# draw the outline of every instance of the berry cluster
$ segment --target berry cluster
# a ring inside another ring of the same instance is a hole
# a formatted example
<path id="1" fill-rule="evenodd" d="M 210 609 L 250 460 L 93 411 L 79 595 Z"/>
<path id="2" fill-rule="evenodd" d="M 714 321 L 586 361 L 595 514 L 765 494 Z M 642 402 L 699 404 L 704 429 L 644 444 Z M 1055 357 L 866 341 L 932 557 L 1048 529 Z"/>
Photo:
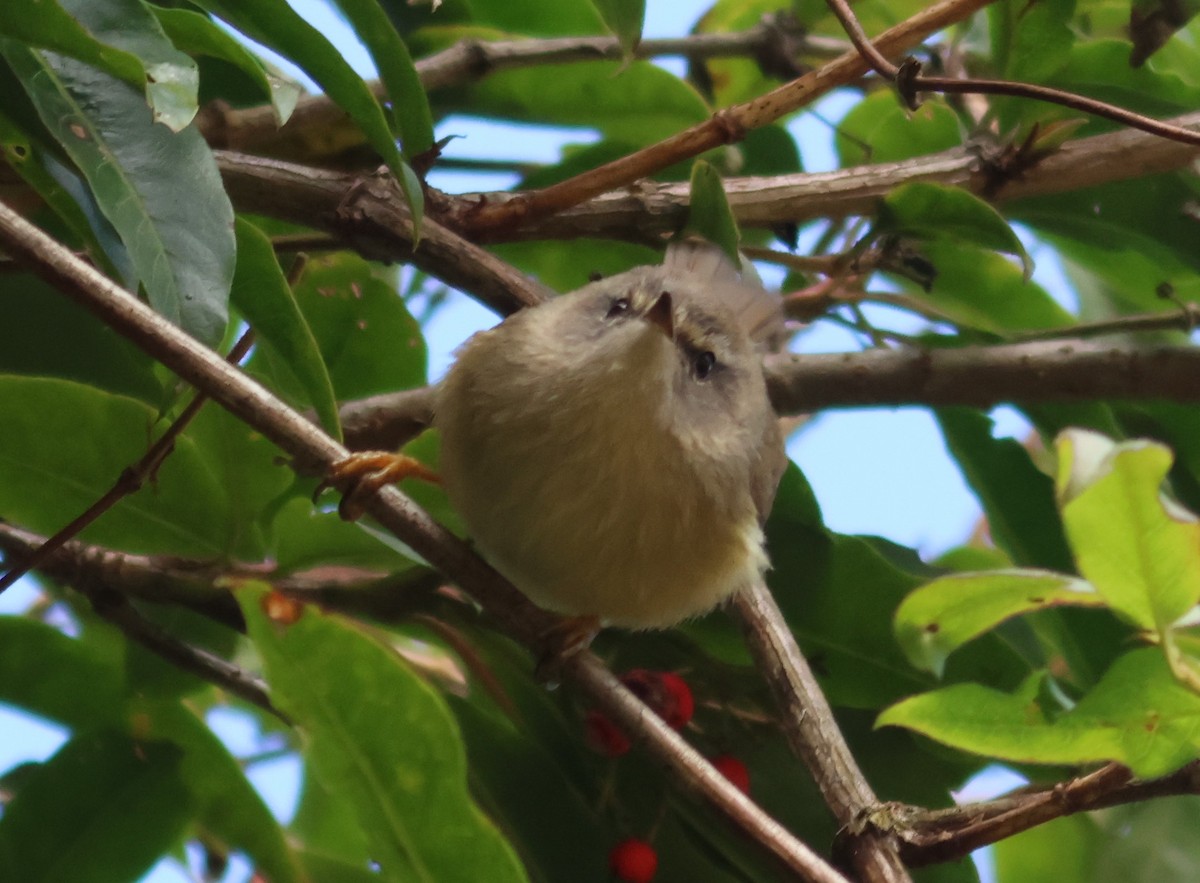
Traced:
<path id="1" fill-rule="evenodd" d="M 682 730 L 691 722 L 695 709 L 694 697 L 688 683 L 678 674 L 641 668 L 628 671 L 620 677 L 621 682 L 667 724 L 677 730 Z M 609 855 L 609 866 L 615 878 L 623 883 L 651 883 L 657 871 L 659 857 L 653 846 L 640 838 L 628 838 L 614 845 Z M 605 757 L 619 758 L 631 749 L 631 740 L 624 730 L 600 711 L 594 709 L 587 712 L 584 719 L 585 740 L 589 747 Z M 711 757 L 712 766 L 745 794 L 750 794 L 750 780 L 748 768 L 741 760 L 729 753 Z"/>

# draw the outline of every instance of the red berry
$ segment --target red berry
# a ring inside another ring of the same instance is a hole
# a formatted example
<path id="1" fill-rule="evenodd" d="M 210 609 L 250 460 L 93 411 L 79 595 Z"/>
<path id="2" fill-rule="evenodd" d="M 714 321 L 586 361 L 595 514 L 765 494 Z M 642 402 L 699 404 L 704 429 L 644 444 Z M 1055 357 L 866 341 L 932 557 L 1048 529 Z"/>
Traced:
<path id="1" fill-rule="evenodd" d="M 585 740 L 589 747 L 605 756 L 615 758 L 623 755 L 630 750 L 631 742 L 627 735 L 601 712 L 593 710 L 586 714 L 584 723 L 585 729 Z"/>
<path id="2" fill-rule="evenodd" d="M 654 848 L 638 838 L 629 838 L 615 845 L 609 855 L 610 867 L 615 876 L 624 883 L 651 883 L 657 870 L 658 858 Z"/>
<path id="3" fill-rule="evenodd" d="M 750 792 L 750 781 L 749 772 L 745 764 L 739 759 L 731 755 L 726 754 L 712 758 L 710 762 L 714 768 L 727 778 L 732 784 L 748 796 Z"/>
<path id="4" fill-rule="evenodd" d="M 693 716 L 695 708 L 693 694 L 685 680 L 677 674 L 670 672 L 663 672 L 661 676 L 664 686 L 673 700 L 663 715 L 665 721 L 676 730 L 680 730 L 689 723 Z"/>
<path id="5" fill-rule="evenodd" d="M 670 672 L 662 672 L 644 669 L 633 669 L 621 676 L 622 683 L 636 695 L 671 727 L 680 730 L 691 720 L 694 712 L 694 700 L 690 689 L 685 681 L 680 676 Z"/>

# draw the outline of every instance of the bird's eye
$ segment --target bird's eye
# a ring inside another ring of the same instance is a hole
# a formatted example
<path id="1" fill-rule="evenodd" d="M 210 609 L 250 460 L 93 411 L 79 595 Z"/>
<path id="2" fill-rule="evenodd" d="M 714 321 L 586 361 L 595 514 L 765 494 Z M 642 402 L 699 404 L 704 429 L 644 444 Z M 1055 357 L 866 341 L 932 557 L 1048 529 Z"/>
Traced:
<path id="1" fill-rule="evenodd" d="M 702 351 L 695 355 L 693 361 L 693 369 L 696 379 L 703 381 L 709 376 L 716 364 L 716 356 L 710 351 Z"/>
<path id="2" fill-rule="evenodd" d="M 613 300 L 609 306 L 606 315 L 609 319 L 617 317 L 627 313 L 631 309 L 631 304 L 629 298 L 619 298 Z"/>

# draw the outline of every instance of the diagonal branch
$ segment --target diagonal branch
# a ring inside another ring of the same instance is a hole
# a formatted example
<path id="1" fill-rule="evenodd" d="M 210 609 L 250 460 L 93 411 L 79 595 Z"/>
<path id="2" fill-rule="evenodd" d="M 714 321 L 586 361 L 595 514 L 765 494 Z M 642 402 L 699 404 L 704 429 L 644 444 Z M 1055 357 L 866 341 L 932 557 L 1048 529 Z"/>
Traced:
<path id="1" fill-rule="evenodd" d="M 347 450 L 295 411 L 147 307 L 0 202 L 0 240 L 40 276 L 278 446 L 299 463 L 308 463 L 323 475 L 349 454 Z M 584 651 L 564 664 L 564 674 L 615 722 L 644 742 L 647 749 L 667 766 L 678 785 L 712 805 L 802 879 L 824 883 L 848 883 L 840 874 L 746 797 L 657 716 L 653 714 L 608 671 L 594 654 Z M 538 648 L 559 618 L 532 605 L 517 589 L 395 487 L 386 487 L 366 501 L 366 509 L 380 524 L 475 598 L 503 631 L 529 647 Z"/>
<path id="2" fill-rule="evenodd" d="M 322 145 L 336 145 L 340 151 L 365 140 L 347 113 L 325 95 L 311 95 L 300 99 L 286 125 L 279 126 L 273 106 L 233 108 L 218 102 L 203 107 L 196 123 L 212 147 L 313 161 L 321 158 Z M 551 38 L 489 41 L 463 40 L 414 64 L 422 85 L 429 92 L 473 82 L 502 71 L 540 65 L 625 60 L 625 50 L 614 36 L 580 36 Z M 632 53 L 639 59 L 678 55 L 695 61 L 724 57 L 755 57 L 767 70 L 795 71 L 799 57 L 824 58 L 842 54 L 848 49 L 844 40 L 805 34 L 794 17 L 787 13 L 767 14 L 758 25 L 739 32 L 689 35 L 681 38 L 641 40 Z M 385 88 L 379 80 L 368 84 L 378 98 L 387 99 Z"/>
<path id="3" fill-rule="evenodd" d="M 624 187 L 674 164 L 697 156 L 708 150 L 741 140 L 749 129 L 760 128 L 812 103 L 825 93 L 862 75 L 869 69 L 857 51 L 850 51 L 816 70 L 748 102 L 722 110 L 709 120 L 635 153 L 549 187 L 518 195 L 502 203 L 484 204 L 446 221 L 473 239 L 487 239 L 504 230 L 556 214 L 608 190 Z M 875 41 L 883 52 L 902 52 L 931 34 L 965 18 L 984 7 L 991 0 L 941 0 L 886 32 Z"/>

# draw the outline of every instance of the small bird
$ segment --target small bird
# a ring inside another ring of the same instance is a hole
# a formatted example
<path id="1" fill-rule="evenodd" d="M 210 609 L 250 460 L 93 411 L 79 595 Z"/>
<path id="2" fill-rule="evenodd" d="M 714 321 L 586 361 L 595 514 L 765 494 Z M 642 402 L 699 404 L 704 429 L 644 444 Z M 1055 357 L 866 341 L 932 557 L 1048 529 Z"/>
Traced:
<path id="1" fill-rule="evenodd" d="M 715 246 L 685 241 L 670 247 L 663 266 L 636 268 L 517 313 L 493 329 L 476 334 L 462 348 L 436 395 L 434 424 L 441 434 L 439 473 L 445 491 L 486 559 L 537 604 L 571 617 L 637 629 L 664 628 L 705 612 L 760 577 L 768 565 L 761 532 L 786 461 L 781 434 L 768 398 L 761 365 L 762 343 L 781 328 L 780 300 L 742 276 Z"/>

